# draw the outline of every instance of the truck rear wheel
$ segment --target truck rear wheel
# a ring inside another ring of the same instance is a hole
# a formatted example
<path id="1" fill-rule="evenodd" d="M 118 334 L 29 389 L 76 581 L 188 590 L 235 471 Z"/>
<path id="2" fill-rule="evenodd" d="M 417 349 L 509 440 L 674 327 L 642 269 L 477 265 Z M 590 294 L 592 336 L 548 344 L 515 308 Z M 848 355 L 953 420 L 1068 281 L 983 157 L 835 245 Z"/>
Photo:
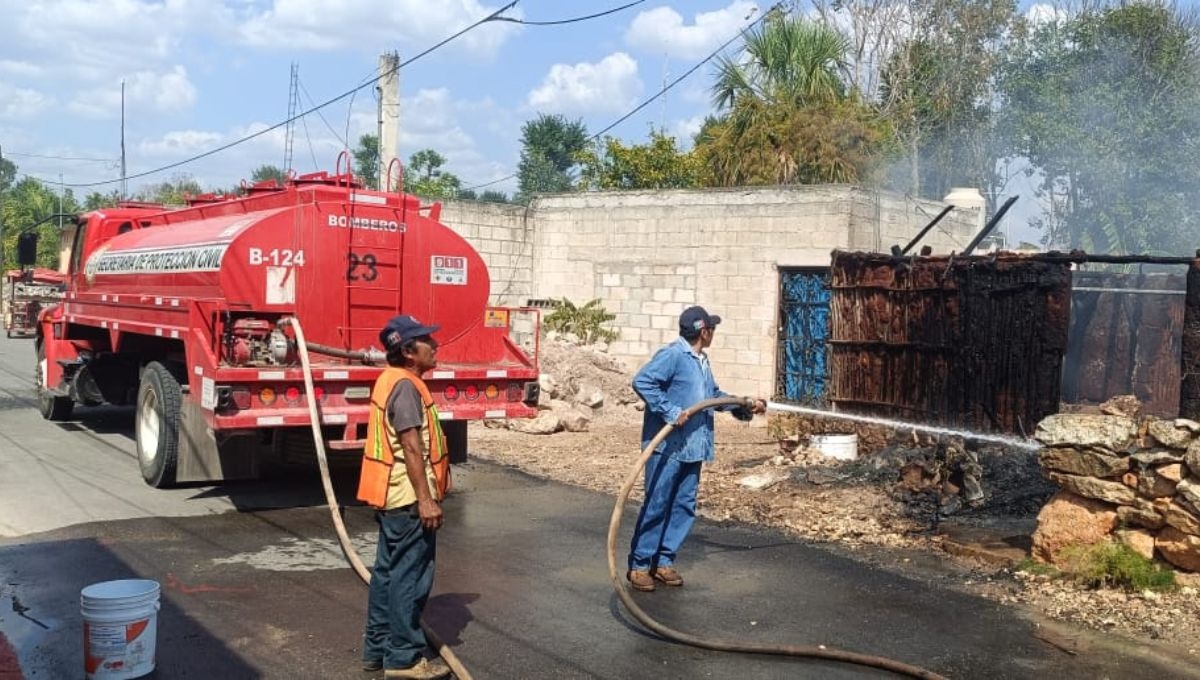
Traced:
<path id="1" fill-rule="evenodd" d="M 45 386 L 46 380 L 46 357 L 44 345 L 39 341 L 37 348 L 36 387 L 39 411 L 44 419 L 52 421 L 65 421 L 70 419 L 73 413 L 74 401 L 69 397 L 57 396 Z"/>
<path id="2" fill-rule="evenodd" d="M 181 388 L 177 380 L 161 363 L 151 362 L 143 369 L 139 385 L 135 420 L 136 442 L 140 469 L 145 482 L 156 488 L 166 488 L 174 485 L 178 458 L 178 430 L 182 398 Z"/>

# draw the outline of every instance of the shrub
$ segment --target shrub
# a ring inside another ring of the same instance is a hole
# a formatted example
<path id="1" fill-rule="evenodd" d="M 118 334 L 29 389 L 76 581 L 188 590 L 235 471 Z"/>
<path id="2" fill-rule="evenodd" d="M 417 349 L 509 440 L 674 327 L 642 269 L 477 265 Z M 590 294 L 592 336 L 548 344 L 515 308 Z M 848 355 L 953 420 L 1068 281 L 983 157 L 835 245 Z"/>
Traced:
<path id="1" fill-rule="evenodd" d="M 615 319 L 615 315 L 608 312 L 601 304 L 601 299 L 594 299 L 579 307 L 565 297 L 556 302 L 553 311 L 544 318 L 544 325 L 551 330 L 574 334 L 587 344 L 599 341 L 611 342 L 619 337 L 618 331 L 604 327 L 605 324 Z"/>
<path id="2" fill-rule="evenodd" d="M 1168 590 L 1175 586 L 1175 575 L 1173 570 L 1165 568 L 1123 544 L 1112 542 L 1064 547 L 1061 555 L 1064 573 L 1075 581 L 1090 587 L 1113 587 L 1136 591 L 1149 590 Z"/>

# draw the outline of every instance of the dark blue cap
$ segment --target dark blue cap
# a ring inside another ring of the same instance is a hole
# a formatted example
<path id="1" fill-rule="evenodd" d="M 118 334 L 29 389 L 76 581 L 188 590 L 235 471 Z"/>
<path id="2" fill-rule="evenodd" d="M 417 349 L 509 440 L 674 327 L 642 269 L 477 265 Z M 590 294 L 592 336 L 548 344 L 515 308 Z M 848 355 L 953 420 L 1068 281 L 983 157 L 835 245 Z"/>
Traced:
<path id="1" fill-rule="evenodd" d="M 713 328 L 721 322 L 721 317 L 717 315 L 710 315 L 701 306 L 693 306 L 684 310 L 681 314 L 679 322 L 681 332 L 692 332 L 701 330 L 705 328 Z"/>
<path id="2" fill-rule="evenodd" d="M 399 315 L 392 318 L 380 332 L 380 341 L 387 350 L 397 349 L 405 343 L 419 337 L 429 335 L 439 330 L 440 326 L 436 325 L 424 325 L 414 317 L 410 315 Z"/>

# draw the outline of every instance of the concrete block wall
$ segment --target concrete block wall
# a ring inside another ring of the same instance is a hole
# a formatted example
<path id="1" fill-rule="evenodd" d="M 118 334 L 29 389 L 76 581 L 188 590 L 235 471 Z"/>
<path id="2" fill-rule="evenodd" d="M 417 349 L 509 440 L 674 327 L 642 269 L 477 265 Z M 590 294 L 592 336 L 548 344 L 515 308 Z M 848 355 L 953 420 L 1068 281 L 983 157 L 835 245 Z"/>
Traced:
<path id="1" fill-rule="evenodd" d="M 508 206 L 447 202 L 442 219 L 474 244 L 493 270 L 493 302 L 522 305 L 530 298 L 567 298 L 580 304 L 597 297 L 617 317 L 613 325 L 621 334 L 609 351 L 635 367 L 645 362 L 658 347 L 678 336 L 677 317 L 686 306 L 700 304 L 724 318 L 710 352 L 718 382 L 727 393 L 771 396 L 775 387 L 780 267 L 828 267 L 833 249 L 879 251 L 906 242 L 940 211 L 943 205 L 850 186 L 807 186 L 803 187 L 585 193 L 540 197 L 527 210 Z M 977 214 L 954 211 L 923 242 L 939 253 L 962 249 L 978 226 Z M 528 276 L 519 270 L 527 264 Z"/>
<path id="2" fill-rule="evenodd" d="M 521 306 L 532 296 L 534 237 L 535 225 L 530 218 L 531 212 L 523 206 L 473 201 L 445 201 L 440 220 L 470 242 L 487 264 L 491 279 L 489 300 L 490 304 Z"/>

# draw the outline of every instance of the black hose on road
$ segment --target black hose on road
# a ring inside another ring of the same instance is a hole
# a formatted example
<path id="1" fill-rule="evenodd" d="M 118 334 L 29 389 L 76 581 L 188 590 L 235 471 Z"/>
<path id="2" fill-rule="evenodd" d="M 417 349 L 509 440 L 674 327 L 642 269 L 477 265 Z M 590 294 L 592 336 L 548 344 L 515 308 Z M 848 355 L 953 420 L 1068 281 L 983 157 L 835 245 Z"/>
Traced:
<path id="1" fill-rule="evenodd" d="M 664 638 L 692 646 L 718 651 L 802 657 L 834 661 L 882 669 L 902 675 L 925 680 L 947 680 L 942 676 L 922 668 L 884 657 L 864 654 L 822 646 L 778 645 L 702 637 L 678 631 L 653 619 L 637 604 L 625 584 L 617 565 L 617 539 L 624 506 L 646 463 L 656 448 L 675 427 L 667 423 L 642 451 L 617 497 L 610 522 L 607 540 L 607 552 L 610 580 L 616 594 L 632 616 L 649 630 Z M 708 408 L 733 404 L 748 406 L 752 404 L 751 400 L 735 397 L 724 397 L 702 401 L 684 411 L 689 417 Z"/>

